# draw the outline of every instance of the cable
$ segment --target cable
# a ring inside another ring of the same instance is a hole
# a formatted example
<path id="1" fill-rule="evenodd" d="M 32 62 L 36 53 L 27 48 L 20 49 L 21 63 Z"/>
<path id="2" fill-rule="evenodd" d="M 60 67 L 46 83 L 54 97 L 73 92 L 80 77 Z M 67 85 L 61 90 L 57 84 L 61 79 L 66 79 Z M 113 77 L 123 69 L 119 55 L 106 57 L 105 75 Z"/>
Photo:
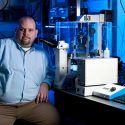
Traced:
<path id="1" fill-rule="evenodd" d="M 41 4 L 39 1 L 36 5 L 36 6 L 34 10 L 31 15 L 31 17 L 34 17 L 35 14 L 38 9 L 40 8 Z"/>
<path id="2" fill-rule="evenodd" d="M 52 39 L 48 40 L 49 39 L 44 39 L 40 38 L 39 41 L 44 43 L 53 48 L 56 48 L 58 44 L 58 42 Z"/>
<path id="3" fill-rule="evenodd" d="M 7 36 L 5 35 L 1 32 L 0 31 L 0 35 L 4 37 L 2 38 L 11 38 L 15 35 L 12 34 L 11 36 Z M 0 37 L 0 39 L 1 39 L 1 38 Z"/>
<path id="4" fill-rule="evenodd" d="M 125 15 L 125 9 L 123 5 L 122 0 L 120 0 L 120 3 L 124 13 Z"/>
<path id="5" fill-rule="evenodd" d="M 4 1 L 6 0 L 0 0 L 0 11 L 5 9 L 8 4 L 9 0 Z"/>

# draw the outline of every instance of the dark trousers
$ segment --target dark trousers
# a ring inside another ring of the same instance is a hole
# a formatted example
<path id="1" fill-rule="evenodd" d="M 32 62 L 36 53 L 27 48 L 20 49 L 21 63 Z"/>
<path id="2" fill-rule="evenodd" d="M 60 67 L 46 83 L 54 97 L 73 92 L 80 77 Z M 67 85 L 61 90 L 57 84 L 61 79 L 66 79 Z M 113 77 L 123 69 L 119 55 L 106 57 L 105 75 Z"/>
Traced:
<path id="1" fill-rule="evenodd" d="M 34 123 L 36 125 L 59 125 L 59 116 L 58 112 L 54 106 L 48 103 L 42 103 L 36 104 L 34 100 L 33 102 L 25 104 L 8 105 L 4 105 L 0 104 L 0 125 L 13 125 L 16 120 L 18 119 L 22 119 L 31 123 Z"/>

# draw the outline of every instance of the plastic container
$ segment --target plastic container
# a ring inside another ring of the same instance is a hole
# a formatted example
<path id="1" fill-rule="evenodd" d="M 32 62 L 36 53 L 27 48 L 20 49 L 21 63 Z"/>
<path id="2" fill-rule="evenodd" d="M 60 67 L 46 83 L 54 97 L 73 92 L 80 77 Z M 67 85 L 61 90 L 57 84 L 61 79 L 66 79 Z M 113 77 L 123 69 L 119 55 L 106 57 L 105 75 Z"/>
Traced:
<path id="1" fill-rule="evenodd" d="M 110 51 L 107 47 L 104 51 L 104 58 L 110 58 Z"/>

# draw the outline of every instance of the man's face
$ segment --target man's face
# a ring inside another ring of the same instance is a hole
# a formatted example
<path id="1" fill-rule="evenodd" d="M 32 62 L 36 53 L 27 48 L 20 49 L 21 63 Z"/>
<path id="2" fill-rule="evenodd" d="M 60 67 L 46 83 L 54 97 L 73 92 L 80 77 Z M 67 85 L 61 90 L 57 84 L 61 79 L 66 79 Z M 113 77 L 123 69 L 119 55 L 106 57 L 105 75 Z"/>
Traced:
<path id="1" fill-rule="evenodd" d="M 38 30 L 36 28 L 34 20 L 30 19 L 24 19 L 26 20 L 22 20 L 20 25 L 16 32 L 16 37 L 21 46 L 27 48 L 32 46 L 32 44 L 37 36 Z"/>

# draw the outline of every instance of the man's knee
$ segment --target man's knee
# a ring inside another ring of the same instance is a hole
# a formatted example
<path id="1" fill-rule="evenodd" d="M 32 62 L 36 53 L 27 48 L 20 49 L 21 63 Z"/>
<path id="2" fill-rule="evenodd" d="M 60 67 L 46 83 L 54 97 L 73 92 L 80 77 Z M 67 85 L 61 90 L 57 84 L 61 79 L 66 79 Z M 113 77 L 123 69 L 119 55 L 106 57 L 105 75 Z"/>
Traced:
<path id="1" fill-rule="evenodd" d="M 59 125 L 60 121 L 60 118 L 58 110 L 52 105 L 51 104 L 47 104 L 49 105 L 44 107 L 46 107 L 46 111 L 45 116 L 42 116 L 45 118 L 45 122 L 44 125 Z"/>
<path id="2" fill-rule="evenodd" d="M 60 119 L 58 111 L 55 109 L 55 111 L 53 111 L 49 114 L 48 115 L 48 119 L 47 117 L 48 121 L 47 119 L 47 125 L 59 125 L 60 123 Z"/>

